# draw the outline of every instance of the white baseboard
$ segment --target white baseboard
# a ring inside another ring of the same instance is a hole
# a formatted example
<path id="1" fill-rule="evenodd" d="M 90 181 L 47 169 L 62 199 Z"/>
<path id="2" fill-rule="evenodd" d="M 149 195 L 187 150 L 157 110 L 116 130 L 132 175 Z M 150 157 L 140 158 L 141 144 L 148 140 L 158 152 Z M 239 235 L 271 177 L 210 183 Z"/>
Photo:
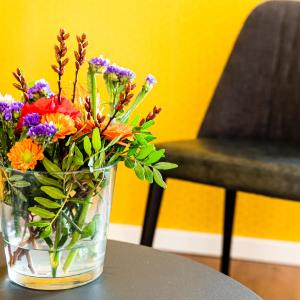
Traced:
<path id="1" fill-rule="evenodd" d="M 232 258 L 248 260 L 300 266 L 300 243 L 294 242 L 244 237 L 240 237 L 233 237 L 232 254 Z M 157 228 L 154 244 L 154 248 L 173 252 L 195 254 L 213 256 L 220 256 L 221 252 L 221 248 L 222 236 L 218 234 L 212 234 L 188 231 Z M 117 224 L 110 224 L 109 237 L 110 239 L 123 241 L 138 244 L 140 239 L 141 230 L 140 226 Z"/>

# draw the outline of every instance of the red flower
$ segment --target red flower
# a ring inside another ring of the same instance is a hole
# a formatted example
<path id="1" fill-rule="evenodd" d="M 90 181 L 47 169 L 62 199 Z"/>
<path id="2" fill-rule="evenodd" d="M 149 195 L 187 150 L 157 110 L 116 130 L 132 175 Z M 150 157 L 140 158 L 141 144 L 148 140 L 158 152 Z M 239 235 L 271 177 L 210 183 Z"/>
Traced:
<path id="1" fill-rule="evenodd" d="M 19 121 L 17 128 L 18 129 L 20 130 L 23 124 L 23 117 L 24 117 L 29 114 L 34 113 L 38 113 L 42 116 L 46 114 L 57 113 L 61 113 L 67 115 L 68 115 L 74 120 L 79 117 L 81 117 L 81 113 L 76 109 L 75 108 L 70 101 L 65 98 L 61 97 L 61 104 L 58 103 L 58 98 L 57 96 L 53 96 L 49 98 L 41 98 L 36 101 L 36 102 L 29 104 L 28 103 L 23 106 L 21 110 L 21 113 Z"/>

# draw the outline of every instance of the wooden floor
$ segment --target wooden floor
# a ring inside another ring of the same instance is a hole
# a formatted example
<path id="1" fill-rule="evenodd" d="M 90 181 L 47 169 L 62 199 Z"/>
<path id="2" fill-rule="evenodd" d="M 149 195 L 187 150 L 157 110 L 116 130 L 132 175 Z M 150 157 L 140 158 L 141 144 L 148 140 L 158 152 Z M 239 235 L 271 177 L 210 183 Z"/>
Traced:
<path id="1" fill-rule="evenodd" d="M 231 277 L 232 277 L 254 291 L 265 300 L 300 300 L 300 267 L 288 266 L 253 262 L 237 260 L 232 260 L 231 271 Z M 191 259 L 209 266 L 217 270 L 219 269 L 219 259 L 215 258 L 191 255 L 182 255 Z"/>

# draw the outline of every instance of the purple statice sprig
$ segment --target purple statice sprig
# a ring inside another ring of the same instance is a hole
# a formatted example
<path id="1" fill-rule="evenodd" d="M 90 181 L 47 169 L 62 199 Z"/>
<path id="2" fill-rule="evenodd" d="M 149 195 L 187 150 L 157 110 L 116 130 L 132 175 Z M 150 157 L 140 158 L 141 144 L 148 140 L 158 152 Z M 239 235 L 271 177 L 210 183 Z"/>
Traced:
<path id="1" fill-rule="evenodd" d="M 31 127 L 33 126 L 37 126 L 39 123 L 40 125 L 41 117 L 38 113 L 32 113 L 30 114 L 29 114 L 23 117 L 23 126 Z"/>
<path id="2" fill-rule="evenodd" d="M 11 121 L 13 117 L 14 112 L 19 113 L 24 104 L 21 102 L 11 102 L 13 103 L 0 102 L 0 112 L 3 116 L 6 122 L 7 121 Z"/>
<path id="3" fill-rule="evenodd" d="M 36 81 L 34 85 L 30 88 L 28 90 L 28 95 L 30 100 L 37 99 L 42 98 L 40 97 L 45 97 L 49 98 L 49 97 L 53 96 L 53 92 L 52 92 L 48 83 L 45 79 L 41 79 L 37 81 Z"/>
<path id="4" fill-rule="evenodd" d="M 146 78 L 146 84 L 150 85 L 154 86 L 153 85 L 157 83 L 157 81 L 155 77 L 151 74 L 148 74 Z"/>
<path id="5" fill-rule="evenodd" d="M 115 65 L 112 65 L 108 66 L 105 72 L 105 75 L 108 76 L 116 76 L 118 80 L 127 79 L 132 80 L 135 78 L 135 74 L 132 70 L 122 67 Z"/>
<path id="6" fill-rule="evenodd" d="M 109 65 L 110 64 L 110 60 L 105 58 L 102 56 L 98 57 L 95 57 L 89 60 L 89 65 L 92 70 L 97 73 L 104 73 Z"/>
<path id="7" fill-rule="evenodd" d="M 51 122 L 49 123 L 39 124 L 28 129 L 27 136 L 28 136 L 32 138 L 39 138 L 43 137 L 50 138 L 54 136 L 56 134 L 57 130 L 55 126 Z"/>

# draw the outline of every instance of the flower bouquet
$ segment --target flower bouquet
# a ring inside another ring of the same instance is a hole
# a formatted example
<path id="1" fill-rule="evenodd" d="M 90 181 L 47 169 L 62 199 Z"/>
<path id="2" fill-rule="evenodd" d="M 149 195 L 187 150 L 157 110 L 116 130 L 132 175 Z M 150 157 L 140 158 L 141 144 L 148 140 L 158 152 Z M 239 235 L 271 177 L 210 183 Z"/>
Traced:
<path id="1" fill-rule="evenodd" d="M 44 79 L 28 84 L 19 68 L 13 74 L 17 82 L 13 84 L 22 94 L 19 101 L 15 100 L 10 95 L 0 96 L 0 181 L 0 195 L 2 203 L 2 232 L 4 239 L 9 278 L 20 285 L 36 289 L 65 289 L 81 285 L 93 280 L 102 274 L 116 166 L 118 162 L 124 162 L 125 166 L 133 170 L 139 179 L 165 187 L 160 171 L 177 167 L 173 164 L 159 161 L 164 155 L 164 149 L 157 150 L 151 142 L 156 138 L 149 131 L 161 109 L 156 107 L 143 119 L 138 116 L 131 118 L 133 112 L 151 90 L 156 81 L 152 75 L 148 75 L 144 84 L 135 98 L 133 93 L 136 87 L 134 80 L 135 75 L 131 70 L 110 64 L 109 60 L 102 57 L 93 58 L 88 61 L 87 84 L 86 92 L 78 83 L 78 74 L 86 59 L 86 49 L 88 45 L 85 33 L 77 37 L 78 48 L 75 52 L 75 74 L 70 96 L 62 89 L 62 78 L 68 62 L 66 41 L 70 36 L 62 28 L 57 37 L 58 45 L 54 45 L 56 64 L 51 67 L 58 75 L 58 89 L 56 94 L 52 92 L 48 83 Z M 107 99 L 101 99 L 97 87 L 98 76 L 103 79 L 107 88 Z"/>

